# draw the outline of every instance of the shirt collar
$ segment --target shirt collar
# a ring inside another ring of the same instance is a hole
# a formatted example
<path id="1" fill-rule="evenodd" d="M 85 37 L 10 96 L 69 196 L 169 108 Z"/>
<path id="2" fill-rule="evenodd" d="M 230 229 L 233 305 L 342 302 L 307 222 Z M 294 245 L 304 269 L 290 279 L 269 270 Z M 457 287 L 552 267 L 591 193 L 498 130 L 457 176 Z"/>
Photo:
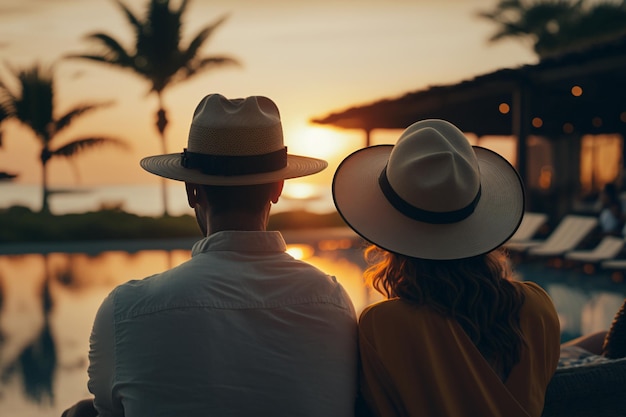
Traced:
<path id="1" fill-rule="evenodd" d="M 195 243 L 192 249 L 192 257 L 200 253 L 211 251 L 227 251 L 250 252 L 286 252 L 286 244 L 280 232 L 276 231 L 220 231 L 209 236 Z"/>

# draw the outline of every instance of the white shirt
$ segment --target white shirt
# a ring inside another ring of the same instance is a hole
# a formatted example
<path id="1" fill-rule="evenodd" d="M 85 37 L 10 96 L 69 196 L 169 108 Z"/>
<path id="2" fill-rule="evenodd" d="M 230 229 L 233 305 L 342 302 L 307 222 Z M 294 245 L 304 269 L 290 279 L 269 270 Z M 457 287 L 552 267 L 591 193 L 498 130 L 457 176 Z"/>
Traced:
<path id="1" fill-rule="evenodd" d="M 101 417 L 116 416 L 326 416 L 352 416 L 356 389 L 356 369 L 357 347 L 355 310 L 347 294 L 335 278 L 285 253 L 285 242 L 279 232 L 252 232 L 228 231 L 216 233 L 195 243 L 190 260 L 175 268 L 142 280 L 131 281 L 116 288 L 103 302 L 96 317 L 90 341 L 89 389 L 95 396 L 95 403 Z"/>

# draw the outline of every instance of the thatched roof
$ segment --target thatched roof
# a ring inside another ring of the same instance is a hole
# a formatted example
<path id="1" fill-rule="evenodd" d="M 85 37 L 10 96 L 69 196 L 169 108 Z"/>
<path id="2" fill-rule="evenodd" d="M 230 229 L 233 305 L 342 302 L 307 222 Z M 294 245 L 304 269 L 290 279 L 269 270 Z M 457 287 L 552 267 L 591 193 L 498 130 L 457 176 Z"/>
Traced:
<path id="1" fill-rule="evenodd" d="M 525 133 L 552 137 L 566 133 L 623 133 L 626 129 L 626 36 L 615 40 L 594 45 L 585 49 L 547 58 L 536 64 L 510 69 L 504 69 L 449 85 L 434 86 L 421 90 L 408 93 L 400 97 L 383 99 L 332 113 L 326 116 L 313 119 L 314 123 L 331 125 L 348 129 L 403 129 L 417 120 L 428 118 L 442 118 L 451 121 L 464 131 L 484 135 L 516 135 L 516 117 L 520 117 L 521 128 L 528 129 Z M 571 93 L 574 86 L 582 87 L 582 95 L 576 96 Z M 504 103 L 511 109 L 508 113 L 502 113 L 498 107 Z M 533 118 L 541 118 L 541 124 L 537 119 L 533 127 Z"/>

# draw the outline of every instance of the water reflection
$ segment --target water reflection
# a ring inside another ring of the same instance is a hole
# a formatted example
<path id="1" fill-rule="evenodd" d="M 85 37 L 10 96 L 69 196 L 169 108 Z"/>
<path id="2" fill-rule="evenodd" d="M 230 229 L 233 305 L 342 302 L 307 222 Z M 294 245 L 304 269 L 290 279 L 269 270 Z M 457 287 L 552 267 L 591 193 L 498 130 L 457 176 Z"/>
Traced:
<path id="1" fill-rule="evenodd" d="M 39 265 L 34 265 L 26 257 L 19 257 L 5 270 L 4 265 L 0 265 L 2 276 L 2 287 L 3 300 L 0 321 L 0 374 L 3 385 L 15 379 L 21 379 L 23 396 L 41 403 L 53 403 L 53 378 L 57 362 L 56 350 L 50 327 L 50 315 L 53 309 L 53 299 L 50 288 L 51 278 L 46 257 L 40 259 Z M 19 280 L 9 280 L 5 277 L 14 274 Z"/>
<path id="2" fill-rule="evenodd" d="M 173 267 L 189 259 L 190 250 L 150 250 L 130 253 L 122 251 L 110 251 L 97 254 L 59 253 L 0 256 L 0 415 L 14 417 L 32 415 L 58 417 L 63 409 L 77 400 L 87 397 L 87 358 L 90 329 L 97 309 L 101 302 L 115 286 L 131 279 L 139 279 Z M 550 293 L 558 309 L 564 339 L 607 327 L 626 296 L 626 284 L 617 284 L 601 277 L 577 276 L 565 271 L 547 271 L 541 266 L 521 265 L 517 267 L 522 278 L 537 281 Z M 381 297 L 362 284 L 363 263 L 362 248 L 353 246 L 348 240 L 336 239 L 310 242 L 305 246 L 292 246 L 292 251 L 306 261 L 337 277 L 350 295 L 358 312 Z"/>
<path id="3" fill-rule="evenodd" d="M 130 279 L 141 278 L 175 266 L 189 258 L 189 251 L 147 251 L 132 253 L 112 251 L 96 255 L 55 253 L 0 256 L 0 415 L 31 415 L 35 412 L 58 416 L 65 406 L 88 395 L 86 388 L 86 372 L 89 334 L 95 313 L 103 298 L 117 285 Z"/>
<path id="4" fill-rule="evenodd" d="M 581 270 L 562 268 L 547 268 L 541 263 L 517 265 L 517 269 L 522 279 L 535 281 L 545 289 L 551 297 L 558 313 L 561 329 L 562 342 L 586 334 L 609 328 L 615 315 L 623 303 L 626 296 L 626 284 L 614 282 L 610 273 L 606 272 L 597 272 L 591 275 Z"/>

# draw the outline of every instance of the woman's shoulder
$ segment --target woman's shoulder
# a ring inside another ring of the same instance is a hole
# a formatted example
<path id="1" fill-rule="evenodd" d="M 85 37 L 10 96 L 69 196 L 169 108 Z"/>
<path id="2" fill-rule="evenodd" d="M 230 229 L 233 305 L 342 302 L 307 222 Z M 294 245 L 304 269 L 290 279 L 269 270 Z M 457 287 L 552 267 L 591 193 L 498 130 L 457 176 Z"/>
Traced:
<path id="1" fill-rule="evenodd" d="M 409 303 L 398 298 L 393 298 L 391 299 L 383 300 L 372 304 L 364 308 L 360 315 L 359 322 L 364 322 L 383 319 L 391 318 L 398 315 L 406 314 L 406 311 L 417 306 L 413 306 Z"/>
<path id="2" fill-rule="evenodd" d="M 409 326 L 421 326 L 424 322 L 437 323 L 447 320 L 447 318 L 430 307 L 429 306 L 421 305 L 397 298 L 393 298 L 375 303 L 365 308 L 361 313 L 359 319 L 359 326 L 361 329 L 368 328 L 375 328 L 392 324 L 396 327 Z"/>
<path id="3" fill-rule="evenodd" d="M 376 302 L 365 307 L 362 311 L 361 315 L 362 317 L 367 315 L 376 314 L 386 311 L 395 309 L 398 305 L 403 304 L 399 298 L 390 298 L 392 299 L 387 299 Z"/>
<path id="4" fill-rule="evenodd" d="M 551 322 L 556 325 L 559 321 L 557 312 L 553 302 L 546 290 L 536 283 L 531 281 L 516 281 L 514 283 L 524 295 L 524 302 L 521 313 L 522 317 L 531 320 L 534 318 L 541 320 L 543 322 Z"/>

